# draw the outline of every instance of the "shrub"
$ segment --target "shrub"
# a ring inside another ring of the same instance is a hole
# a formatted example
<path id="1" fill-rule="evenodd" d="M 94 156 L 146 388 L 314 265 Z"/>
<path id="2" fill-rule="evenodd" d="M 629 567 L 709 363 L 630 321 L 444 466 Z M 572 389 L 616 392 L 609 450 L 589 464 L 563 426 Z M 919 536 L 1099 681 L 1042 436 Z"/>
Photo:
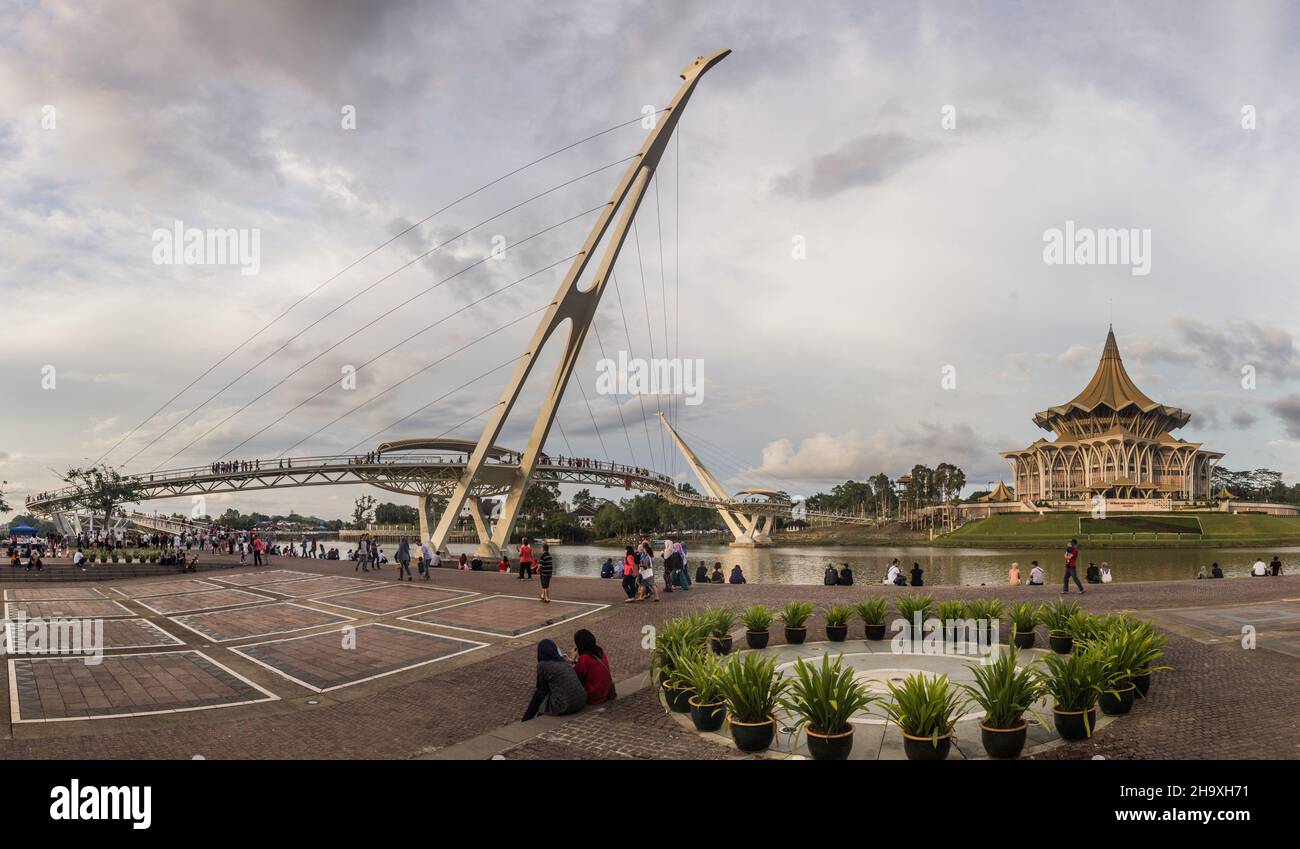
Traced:
<path id="1" fill-rule="evenodd" d="M 912 737 L 927 738 L 937 747 L 939 738 L 952 732 L 956 722 L 970 701 L 945 675 L 927 676 L 919 673 L 908 676 L 900 686 L 890 682 L 888 686 L 893 699 L 886 706 L 890 719 L 896 723 L 904 733 Z"/>
<path id="2" fill-rule="evenodd" d="M 1011 606 L 1009 610 L 1009 616 L 1013 625 L 1013 633 L 1025 633 L 1032 632 L 1038 622 L 1038 611 L 1031 603 L 1019 603 Z"/>
<path id="3" fill-rule="evenodd" d="M 790 683 L 778 677 L 775 669 L 776 657 L 765 657 L 752 653 L 741 655 L 733 655 L 722 665 L 718 678 L 719 691 L 731 717 L 740 723 L 760 723 L 772 717 L 779 700 Z"/>
<path id="4" fill-rule="evenodd" d="M 919 596 L 913 595 L 902 595 L 897 599 L 896 606 L 900 616 L 910 623 L 914 621 L 914 615 L 919 612 L 922 623 L 928 618 L 933 599 L 930 595 Z"/>
<path id="5" fill-rule="evenodd" d="M 1038 608 L 1038 618 L 1049 630 L 1058 632 L 1069 633 L 1070 620 L 1079 610 L 1078 604 L 1074 602 L 1067 603 L 1062 599 L 1049 604 L 1045 603 Z"/>
<path id="6" fill-rule="evenodd" d="M 787 602 L 780 612 L 779 617 L 787 628 L 803 628 L 807 620 L 814 612 L 813 604 L 803 602 Z"/>
<path id="7" fill-rule="evenodd" d="M 846 626 L 852 614 L 852 608 L 846 605 L 838 604 L 829 607 L 824 610 L 826 625 L 829 627 Z"/>
<path id="8" fill-rule="evenodd" d="M 735 626 L 737 619 L 736 613 L 728 607 L 721 607 L 710 612 L 709 625 L 709 636 L 721 638 L 729 636 Z"/>
<path id="9" fill-rule="evenodd" d="M 866 625 L 880 625 L 884 624 L 887 608 L 887 601 L 882 597 L 872 597 L 864 600 L 853 606 L 853 614 Z"/>
<path id="10" fill-rule="evenodd" d="M 773 614 L 769 608 L 761 604 L 756 604 L 744 610 L 740 616 L 740 620 L 748 631 L 757 632 L 764 632 L 768 630 L 774 618 Z"/>
<path id="11" fill-rule="evenodd" d="M 824 653 L 820 665 L 815 666 L 800 659 L 796 661 L 793 677 L 785 694 L 780 701 L 782 707 L 798 718 L 794 732 L 794 739 L 805 727 L 818 734 L 827 735 L 840 734 L 850 729 L 849 719 L 857 712 L 878 701 L 879 697 L 870 694 L 866 687 L 855 679 L 852 670 L 843 668 L 841 655 L 833 661 Z"/>
<path id="12" fill-rule="evenodd" d="M 1017 668 L 1017 651 L 1012 647 L 1000 655 L 996 661 L 986 665 L 978 665 L 973 668 L 975 684 L 963 684 L 963 688 L 985 711 L 984 724 L 994 729 L 1011 729 L 1020 725 L 1024 712 L 1043 696 L 1043 684 L 1029 667 Z"/>

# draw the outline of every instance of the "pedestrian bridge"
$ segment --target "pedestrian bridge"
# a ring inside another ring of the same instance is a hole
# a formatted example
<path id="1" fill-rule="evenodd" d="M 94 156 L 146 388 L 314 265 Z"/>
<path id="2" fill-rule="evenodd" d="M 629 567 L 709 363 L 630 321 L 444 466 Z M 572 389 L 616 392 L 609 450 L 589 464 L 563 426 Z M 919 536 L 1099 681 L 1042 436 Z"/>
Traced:
<path id="1" fill-rule="evenodd" d="M 463 477 L 476 447 L 475 441 L 451 439 L 412 439 L 381 443 L 375 451 L 358 455 L 331 455 L 224 461 L 204 466 L 181 468 L 128 477 L 138 489 L 137 501 L 299 487 L 368 484 L 390 492 L 416 497 L 420 505 L 420 535 L 441 547 L 447 540 L 433 538 L 438 504 L 446 500 Z M 760 523 L 765 532 L 778 516 L 798 515 L 856 524 L 870 523 L 862 517 L 803 510 L 802 505 L 773 490 L 745 490 L 731 497 L 683 492 L 670 476 L 648 469 L 599 459 L 541 455 L 531 478 L 532 482 L 594 486 L 655 493 L 676 504 L 703 507 L 751 517 L 749 532 Z M 497 554 L 479 505 L 482 498 L 509 494 L 520 473 L 520 453 L 507 447 L 491 446 L 469 492 L 468 503 L 484 554 Z M 86 494 L 76 487 L 67 487 L 28 498 L 26 509 L 47 515 L 68 515 L 84 509 Z M 176 533 L 179 527 L 160 527 L 148 514 L 132 513 L 140 525 Z M 743 531 L 735 536 L 740 544 L 756 544 L 742 539 Z"/>

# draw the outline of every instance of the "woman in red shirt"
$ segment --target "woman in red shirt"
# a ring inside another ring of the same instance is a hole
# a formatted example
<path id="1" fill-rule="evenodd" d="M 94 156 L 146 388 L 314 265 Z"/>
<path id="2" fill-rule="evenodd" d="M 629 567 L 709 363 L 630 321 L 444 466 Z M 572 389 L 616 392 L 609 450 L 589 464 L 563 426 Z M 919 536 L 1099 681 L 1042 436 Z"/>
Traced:
<path id="1" fill-rule="evenodd" d="M 600 704 L 614 697 L 614 686 L 607 656 L 598 645 L 595 636 L 589 630 L 583 629 L 575 632 L 574 639 L 576 656 L 574 660 L 576 674 L 586 691 L 588 704 Z"/>
<path id="2" fill-rule="evenodd" d="M 518 579 L 532 578 L 532 550 L 529 538 L 523 538 L 519 553 L 519 572 Z"/>

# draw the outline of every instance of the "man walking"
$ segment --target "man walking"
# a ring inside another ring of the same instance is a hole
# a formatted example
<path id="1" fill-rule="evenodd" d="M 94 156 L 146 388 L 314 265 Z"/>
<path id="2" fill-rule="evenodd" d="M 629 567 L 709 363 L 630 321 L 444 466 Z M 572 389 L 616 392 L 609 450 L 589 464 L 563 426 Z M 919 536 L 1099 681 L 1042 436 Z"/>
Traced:
<path id="1" fill-rule="evenodd" d="M 430 579 L 430 571 L 434 558 L 434 553 L 429 544 L 425 542 L 421 544 L 421 558 L 420 569 L 423 579 L 427 581 Z"/>
<path id="2" fill-rule="evenodd" d="M 549 592 L 549 587 L 554 571 L 554 565 L 552 556 L 549 551 L 549 545 L 543 542 L 542 553 L 539 560 L 540 599 L 544 603 L 550 603 Z"/>
<path id="3" fill-rule="evenodd" d="M 410 557 L 409 541 L 407 537 L 403 536 L 400 541 L 396 552 L 395 557 L 399 566 L 399 573 L 397 579 L 400 583 L 404 574 L 407 580 L 411 581 L 411 575 L 409 567 Z"/>
<path id="4" fill-rule="evenodd" d="M 1065 574 L 1063 578 L 1063 594 L 1069 594 L 1069 583 L 1072 578 L 1078 588 L 1081 595 L 1085 592 L 1077 573 L 1077 568 L 1079 549 L 1077 539 L 1071 539 L 1065 553 Z"/>

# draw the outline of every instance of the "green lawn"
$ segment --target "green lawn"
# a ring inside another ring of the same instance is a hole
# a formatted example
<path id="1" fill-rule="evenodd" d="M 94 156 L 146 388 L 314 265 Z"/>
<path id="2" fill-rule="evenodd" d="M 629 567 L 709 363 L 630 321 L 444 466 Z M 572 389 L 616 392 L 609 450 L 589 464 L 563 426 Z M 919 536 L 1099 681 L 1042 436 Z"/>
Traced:
<path id="1" fill-rule="evenodd" d="M 1166 543 L 1284 541 L 1300 542 L 1300 518 L 1250 514 L 1235 515 L 1213 512 L 1189 514 L 1113 515 L 1104 520 L 1093 520 L 1089 514 L 1059 513 L 1037 514 L 1000 514 L 968 523 L 952 533 L 941 538 L 945 544 L 961 544 L 1030 543 L 1067 540 L 1075 536 L 1083 541 L 1124 543 Z"/>

